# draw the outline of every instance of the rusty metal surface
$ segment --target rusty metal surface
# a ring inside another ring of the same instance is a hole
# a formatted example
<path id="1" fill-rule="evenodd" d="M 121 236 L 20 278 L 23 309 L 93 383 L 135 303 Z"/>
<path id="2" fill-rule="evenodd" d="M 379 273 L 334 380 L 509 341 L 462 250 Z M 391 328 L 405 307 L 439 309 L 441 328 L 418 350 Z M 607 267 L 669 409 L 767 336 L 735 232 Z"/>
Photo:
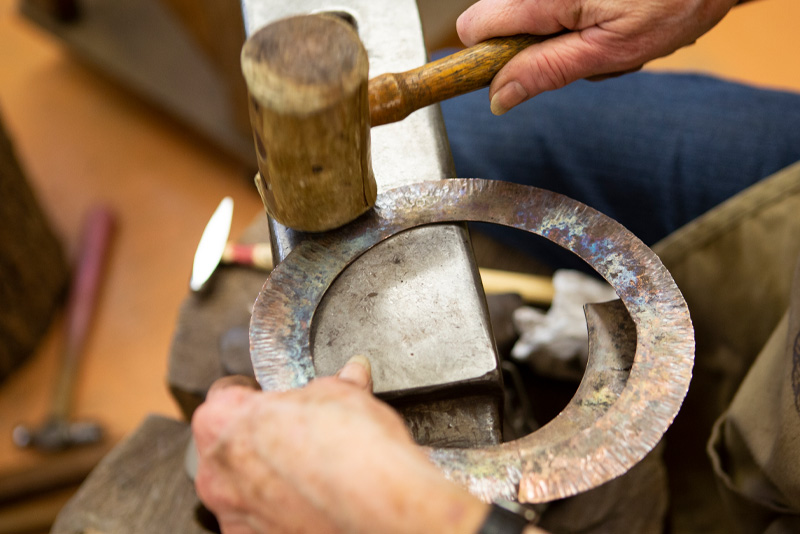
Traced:
<path id="1" fill-rule="evenodd" d="M 474 390 L 471 395 L 465 394 L 455 398 L 434 399 L 423 402 L 401 403 L 395 407 L 405 422 L 412 436 L 417 443 L 433 447 L 465 448 L 495 445 L 500 441 L 497 437 L 501 435 L 501 421 L 494 413 L 494 408 L 501 393 L 476 395 Z"/>
<path id="2" fill-rule="evenodd" d="M 630 360 L 630 336 L 625 335 L 624 324 L 608 313 L 589 313 L 593 347 L 617 347 L 612 351 L 590 352 L 590 363 L 575 397 L 556 418 L 529 436 L 499 445 L 475 449 L 429 448 L 430 457 L 451 478 L 485 500 L 503 498 L 531 502 L 545 502 L 573 495 L 597 486 L 625 472 L 654 447 L 677 414 L 690 382 L 694 351 L 694 337 L 688 309 L 674 281 L 653 252 L 615 221 L 580 203 L 551 192 L 510 183 L 473 179 L 454 179 L 406 186 L 381 194 L 374 210 L 341 230 L 303 242 L 276 268 L 265 284 L 255 304 L 250 333 L 251 354 L 257 379 L 265 390 L 283 390 L 305 385 L 315 375 L 310 343 L 311 322 L 316 308 L 330 284 L 354 259 L 374 245 L 406 229 L 437 222 L 482 221 L 514 227 L 543 236 L 580 256 L 614 287 L 635 326 L 635 356 Z M 612 327 L 601 327 L 611 316 Z"/>

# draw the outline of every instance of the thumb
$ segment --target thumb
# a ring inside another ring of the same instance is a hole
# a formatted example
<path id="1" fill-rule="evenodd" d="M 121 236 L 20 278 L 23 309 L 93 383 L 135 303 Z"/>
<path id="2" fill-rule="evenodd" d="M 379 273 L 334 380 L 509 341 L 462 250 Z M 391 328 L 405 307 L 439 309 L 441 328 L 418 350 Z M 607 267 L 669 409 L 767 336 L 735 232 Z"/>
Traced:
<path id="1" fill-rule="evenodd" d="M 558 89 L 579 79 L 632 69 L 640 64 L 635 62 L 629 65 L 621 58 L 618 49 L 616 54 L 609 53 L 613 45 L 598 37 L 602 30 L 593 28 L 559 35 L 529 47 L 510 60 L 506 66 L 495 76 L 490 89 L 491 109 L 494 114 L 500 115 L 526 100 L 543 92 Z"/>
<path id="2" fill-rule="evenodd" d="M 352 384 L 360 388 L 368 391 L 372 391 L 371 363 L 365 355 L 354 355 L 348 361 L 336 375 L 338 379 Z"/>

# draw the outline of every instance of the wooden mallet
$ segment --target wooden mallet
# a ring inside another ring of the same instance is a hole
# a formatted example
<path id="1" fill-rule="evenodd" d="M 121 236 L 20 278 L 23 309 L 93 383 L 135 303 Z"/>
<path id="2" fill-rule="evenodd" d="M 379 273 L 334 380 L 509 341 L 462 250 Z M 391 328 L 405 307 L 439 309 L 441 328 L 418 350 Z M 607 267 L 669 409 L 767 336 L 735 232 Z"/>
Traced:
<path id="1" fill-rule="evenodd" d="M 487 86 L 500 68 L 522 49 L 541 41 L 542 37 L 527 35 L 493 39 L 413 70 L 397 74 L 384 74 L 368 81 L 368 56 L 354 27 L 342 18 L 331 13 L 293 17 L 277 21 L 255 32 L 244 45 L 241 57 L 242 70 L 250 93 L 249 104 L 259 170 L 256 183 L 268 213 L 281 224 L 300 231 L 315 232 L 330 230 L 352 221 L 374 205 L 377 189 L 370 162 L 370 127 L 400 120 L 419 108 Z"/>

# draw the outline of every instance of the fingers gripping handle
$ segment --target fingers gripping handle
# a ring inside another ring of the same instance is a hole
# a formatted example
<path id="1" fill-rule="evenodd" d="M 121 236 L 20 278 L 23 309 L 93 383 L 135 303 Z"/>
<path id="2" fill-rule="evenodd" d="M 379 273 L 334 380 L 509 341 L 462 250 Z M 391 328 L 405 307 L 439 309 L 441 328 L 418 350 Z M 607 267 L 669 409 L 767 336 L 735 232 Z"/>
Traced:
<path id="1" fill-rule="evenodd" d="M 488 86 L 499 70 L 515 56 L 526 48 L 542 41 L 547 37 L 531 35 L 518 35 L 509 37 L 493 38 L 436 61 L 406 72 L 382 74 L 370 80 L 368 86 L 370 121 L 373 127 L 401 120 L 414 111 L 426 106 Z"/>

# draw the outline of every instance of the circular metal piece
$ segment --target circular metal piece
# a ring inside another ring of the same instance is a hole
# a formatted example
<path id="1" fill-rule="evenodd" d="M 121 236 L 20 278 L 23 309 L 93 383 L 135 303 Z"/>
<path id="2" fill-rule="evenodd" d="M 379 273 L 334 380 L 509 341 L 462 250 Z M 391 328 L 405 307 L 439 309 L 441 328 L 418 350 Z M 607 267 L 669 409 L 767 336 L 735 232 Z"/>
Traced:
<path id="1" fill-rule="evenodd" d="M 536 233 L 580 256 L 614 287 L 635 326 L 635 352 L 629 369 L 613 369 L 624 374 L 619 391 L 612 391 L 601 384 L 587 384 L 592 379 L 586 374 L 575 397 L 556 418 L 526 437 L 491 447 L 475 449 L 428 449 L 429 455 L 450 479 L 460 483 L 484 500 L 513 499 L 528 503 L 546 502 L 580 493 L 621 475 L 653 449 L 675 417 L 688 389 L 694 357 L 694 336 L 687 306 L 673 279 L 655 254 L 620 224 L 581 203 L 542 189 L 504 182 L 475 179 L 453 179 L 435 182 L 422 182 L 380 194 L 375 209 L 344 228 L 302 242 L 272 272 L 255 302 L 250 331 L 251 356 L 257 379 L 264 390 L 284 390 L 303 386 L 314 377 L 310 342 L 311 322 L 317 306 L 337 275 L 369 248 L 401 231 L 431 223 L 469 221 L 495 223 Z M 591 389 L 591 395 L 578 395 Z"/>

